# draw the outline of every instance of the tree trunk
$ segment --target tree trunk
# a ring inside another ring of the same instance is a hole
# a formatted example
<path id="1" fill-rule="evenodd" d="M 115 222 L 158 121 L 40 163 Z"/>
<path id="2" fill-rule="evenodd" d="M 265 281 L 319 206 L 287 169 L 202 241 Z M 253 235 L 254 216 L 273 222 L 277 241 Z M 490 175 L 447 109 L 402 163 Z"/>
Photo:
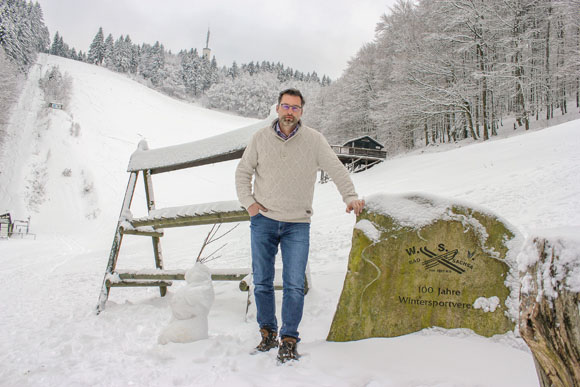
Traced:
<path id="1" fill-rule="evenodd" d="M 471 109 L 468 102 L 466 100 L 464 103 L 466 119 L 468 127 L 469 127 L 469 132 L 472 138 L 475 140 L 478 138 L 474 129 L 472 113 L 471 115 Z"/>
<path id="2" fill-rule="evenodd" d="M 577 108 L 580 108 L 580 77 L 576 75 L 576 103 Z M 577 52 L 580 51 L 580 25 L 576 30 L 576 40 L 577 46 L 576 48 Z M 580 67 L 577 63 L 576 67 L 577 71 L 577 75 L 580 71 Z"/>
<path id="3" fill-rule="evenodd" d="M 525 23 L 521 20 L 523 11 L 516 12 L 516 19 L 514 29 L 516 35 L 515 40 L 517 45 L 515 55 L 514 53 L 515 71 L 514 70 L 516 92 L 515 99 L 518 127 L 524 123 L 527 131 L 529 128 L 529 121 L 528 116 L 529 114 L 526 105 L 526 99 L 524 93 L 524 67 L 522 64 L 523 59 L 522 48 L 523 43 L 522 41 L 522 36 L 525 31 Z"/>
<path id="4" fill-rule="evenodd" d="M 479 98 L 476 94 L 475 99 L 475 103 L 473 104 L 475 111 L 475 132 L 477 136 L 473 138 L 479 138 L 480 136 L 480 113 L 479 102 Z"/>
<path id="5" fill-rule="evenodd" d="M 547 22 L 545 44 L 545 68 L 546 90 L 546 119 L 549 120 L 553 118 L 552 99 L 551 93 L 552 93 L 551 87 L 550 64 L 550 32 L 551 26 L 550 17 L 548 16 Z M 551 15 L 552 8 L 548 5 L 548 15 Z"/>
<path id="6" fill-rule="evenodd" d="M 566 90 L 567 86 L 566 81 L 567 75 L 565 74 L 566 70 L 565 66 L 566 62 L 565 55 L 565 28 L 564 23 L 562 19 L 562 15 L 560 14 L 557 20 L 557 36 L 558 40 L 557 45 L 557 83 L 559 99 L 559 106 L 561 110 L 561 114 L 564 115 L 567 113 L 566 100 Z"/>
<path id="7" fill-rule="evenodd" d="M 447 135 L 447 142 L 451 143 L 451 121 L 450 114 L 448 113 L 444 116 L 445 127 L 444 129 Z"/>
<path id="8" fill-rule="evenodd" d="M 541 386 L 580 387 L 580 317 L 579 310 L 580 294 L 573 291 L 567 286 L 567 279 L 573 275 L 572 266 L 578 262 L 566 262 L 560 260 L 560 255 L 565 248 L 559 239 L 555 242 L 540 238 L 536 238 L 532 241 L 534 248 L 523 250 L 536 252 L 539 258 L 535 264 L 527 268 L 526 272 L 520 273 L 522 288 L 520 296 L 520 308 L 519 327 L 521 335 L 528 345 L 533 353 Z M 576 253 L 566 251 L 568 256 Z"/>
<path id="9" fill-rule="evenodd" d="M 477 44 L 477 55 L 479 59 L 480 70 L 482 75 L 481 88 L 482 117 L 483 125 L 483 137 L 484 141 L 489 140 L 489 127 L 487 105 L 487 101 L 488 97 L 487 95 L 488 91 L 487 82 L 487 78 L 485 72 L 486 70 L 484 62 L 484 55 L 483 48 L 481 44 Z"/>
<path id="10" fill-rule="evenodd" d="M 580 107 L 580 77 L 577 77 L 576 80 L 576 107 Z"/>

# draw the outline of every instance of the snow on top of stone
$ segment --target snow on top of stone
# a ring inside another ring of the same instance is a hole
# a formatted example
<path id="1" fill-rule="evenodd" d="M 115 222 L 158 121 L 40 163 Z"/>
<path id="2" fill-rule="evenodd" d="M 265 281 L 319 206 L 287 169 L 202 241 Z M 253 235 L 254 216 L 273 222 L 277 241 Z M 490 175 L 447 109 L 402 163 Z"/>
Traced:
<path id="1" fill-rule="evenodd" d="M 402 195 L 388 194 L 375 194 L 365 198 L 367 208 L 369 211 L 389 216 L 395 219 L 401 226 L 405 227 L 420 228 L 430 224 L 439 219 L 443 219 L 450 205 L 448 201 L 442 199 L 435 196 L 420 194 L 406 194 Z"/>
<path id="2" fill-rule="evenodd" d="M 159 168 L 180 165 L 221 155 L 243 150 L 246 148 L 254 133 L 261 128 L 269 124 L 276 118 L 276 114 L 273 108 L 269 116 L 264 120 L 252 124 L 232 131 L 197 141 L 154 149 L 149 149 L 146 143 L 140 144 L 138 148 L 131 156 L 128 167 L 128 172 L 142 170 Z"/>
<path id="3" fill-rule="evenodd" d="M 361 230 L 371 241 L 375 242 L 379 242 L 380 240 L 381 232 L 377 229 L 373 223 L 366 219 L 362 219 L 356 223 L 354 227 L 357 229 Z"/>
<path id="4" fill-rule="evenodd" d="M 468 208 L 478 212 L 495 218 L 505 224 L 507 228 L 515 234 L 518 232 L 512 227 L 508 221 L 484 208 L 464 201 L 453 198 L 445 198 L 438 196 L 429 194 L 412 192 L 403 194 L 390 194 L 380 193 L 374 194 L 365 198 L 366 206 L 369 211 L 389 216 L 395 219 L 401 226 L 415 228 L 419 229 L 441 219 L 447 220 L 456 218 L 452 211 L 452 207 L 457 207 Z"/>
<path id="5" fill-rule="evenodd" d="M 485 242 L 489 236 L 484 226 L 475 217 L 455 213 L 452 208 L 456 207 L 467 208 L 497 219 L 515 236 L 510 241 L 504 241 L 508 251 L 505 261 L 512 266 L 516 266 L 517 255 L 523 242 L 523 237 L 519 231 L 505 219 L 491 212 L 487 209 L 464 201 L 436 196 L 422 193 L 390 194 L 378 193 L 365 198 L 367 209 L 372 212 L 386 215 L 392 218 L 402 227 L 407 227 L 419 229 L 431 224 L 438 220 L 459 220 L 470 225 L 476 232 L 478 236 L 482 241 L 482 246 L 485 246 Z M 492 250 L 483 249 L 492 257 L 499 258 L 499 252 Z"/>

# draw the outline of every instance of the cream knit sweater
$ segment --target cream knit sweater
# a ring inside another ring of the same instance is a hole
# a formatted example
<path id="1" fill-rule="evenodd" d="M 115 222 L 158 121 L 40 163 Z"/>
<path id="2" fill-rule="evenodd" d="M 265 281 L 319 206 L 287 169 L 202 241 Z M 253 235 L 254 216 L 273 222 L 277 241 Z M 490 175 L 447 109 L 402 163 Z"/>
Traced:
<path id="1" fill-rule="evenodd" d="M 265 216 L 279 221 L 292 222 L 309 222 L 313 213 L 312 204 L 318 169 L 322 169 L 332 178 L 346 205 L 358 197 L 347 170 L 341 163 L 323 135 L 311 128 L 302 125 L 294 136 L 286 141 L 279 137 L 272 126 L 265 127 L 256 132 L 238 164 L 235 176 L 238 199 L 246 209 L 256 201 L 266 208 L 268 212 L 260 212 Z M 254 179 L 252 191 L 252 176 Z"/>

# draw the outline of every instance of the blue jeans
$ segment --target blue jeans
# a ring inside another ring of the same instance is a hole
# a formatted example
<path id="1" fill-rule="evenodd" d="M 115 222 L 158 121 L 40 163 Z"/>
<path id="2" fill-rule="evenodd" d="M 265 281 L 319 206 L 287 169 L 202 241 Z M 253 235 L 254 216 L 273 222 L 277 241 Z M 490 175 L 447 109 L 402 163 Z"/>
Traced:
<path id="1" fill-rule="evenodd" d="M 257 310 L 257 319 L 259 326 L 277 332 L 278 328 L 276 314 L 274 287 L 275 265 L 275 258 L 280 245 L 282 255 L 283 272 L 282 327 L 280 331 L 280 337 L 289 336 L 299 338 L 298 327 L 303 315 L 305 274 L 309 251 L 309 239 L 310 223 L 302 223 L 280 222 L 259 214 L 251 218 L 251 244 L 254 293 Z"/>

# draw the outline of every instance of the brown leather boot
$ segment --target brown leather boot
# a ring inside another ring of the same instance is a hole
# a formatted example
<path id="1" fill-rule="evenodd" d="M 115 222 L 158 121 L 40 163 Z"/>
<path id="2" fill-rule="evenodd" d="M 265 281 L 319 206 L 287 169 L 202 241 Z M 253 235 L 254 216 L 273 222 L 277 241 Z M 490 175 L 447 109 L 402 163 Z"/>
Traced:
<path id="1" fill-rule="evenodd" d="M 297 339 L 293 337 L 287 336 L 282 338 L 278 353 L 278 360 L 281 364 L 289 360 L 298 360 L 300 356 L 297 351 Z"/>
<path id="2" fill-rule="evenodd" d="M 260 331 L 262 337 L 261 341 L 256 348 L 257 350 L 262 352 L 266 352 L 273 348 L 280 346 L 277 339 L 277 333 L 266 328 L 262 328 Z"/>

